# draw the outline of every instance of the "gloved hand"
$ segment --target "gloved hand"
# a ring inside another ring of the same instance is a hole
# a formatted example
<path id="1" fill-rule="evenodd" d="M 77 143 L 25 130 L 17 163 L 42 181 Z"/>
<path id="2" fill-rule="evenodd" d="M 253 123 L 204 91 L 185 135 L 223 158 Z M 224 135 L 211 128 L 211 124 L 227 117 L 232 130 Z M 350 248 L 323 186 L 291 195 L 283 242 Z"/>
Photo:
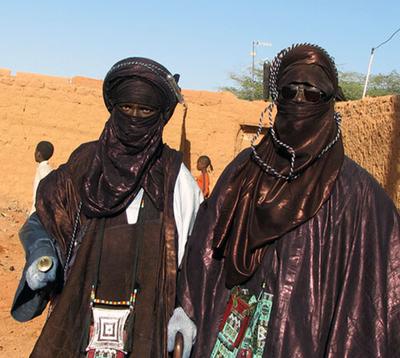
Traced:
<path id="1" fill-rule="evenodd" d="M 34 261 L 32 263 L 28 268 L 25 275 L 26 281 L 28 285 L 32 290 L 36 290 L 40 289 L 44 287 L 49 283 L 55 281 L 58 262 L 57 258 L 52 256 L 48 256 L 52 261 L 52 265 L 48 271 L 44 272 L 39 270 L 39 262 L 45 257 L 43 256 L 38 258 Z"/>
<path id="2" fill-rule="evenodd" d="M 171 352 L 174 350 L 175 339 L 177 332 L 181 332 L 183 339 L 184 343 L 183 358 L 189 358 L 193 344 L 195 340 L 197 332 L 196 326 L 192 320 L 187 316 L 181 306 L 175 309 L 173 314 L 168 324 L 168 351 Z"/>

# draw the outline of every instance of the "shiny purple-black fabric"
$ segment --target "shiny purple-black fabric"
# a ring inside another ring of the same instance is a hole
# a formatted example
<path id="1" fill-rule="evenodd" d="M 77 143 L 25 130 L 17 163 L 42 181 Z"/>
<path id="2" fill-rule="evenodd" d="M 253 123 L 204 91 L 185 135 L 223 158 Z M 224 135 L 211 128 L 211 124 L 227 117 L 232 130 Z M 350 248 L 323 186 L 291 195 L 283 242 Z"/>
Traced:
<path id="1" fill-rule="evenodd" d="M 167 77 L 173 75 L 163 65 L 151 59 L 139 57 L 130 57 L 117 62 L 109 71 L 106 76 L 103 83 L 103 97 L 106 106 L 110 112 L 116 103 L 113 93 L 114 85 L 122 79 L 136 78 L 144 80 L 156 87 L 162 93 L 163 101 L 163 110 L 168 114 L 167 118 L 170 118 L 177 103 L 177 98 L 173 88 L 169 82 Z"/>
<path id="2" fill-rule="evenodd" d="M 277 98 L 277 113 L 274 126 L 277 139 L 293 148 L 295 155 L 293 173 L 297 178 L 289 180 L 265 173 L 253 159 L 244 154 L 245 162 L 239 158 L 240 165 L 232 166 L 223 173 L 210 198 L 210 206 L 215 207 L 214 219 L 210 223 L 206 236 L 213 241 L 214 247 L 223 253 L 227 260 L 227 286 L 242 284 L 254 274 L 263 257 L 265 245 L 310 219 L 319 209 L 328 198 L 342 164 L 344 155 L 342 140 L 340 136 L 333 146 L 320 157 L 325 148 L 334 141 L 339 129 L 335 119 L 334 102 L 333 98 L 337 90 L 337 80 L 334 66 L 320 49 L 310 46 L 301 46 L 292 50 L 283 58 L 277 77 L 277 84 L 279 88 L 294 82 L 307 82 L 324 91 L 328 95 L 329 101 L 321 100 L 317 102 L 302 102 Z M 291 158 L 289 153 L 278 145 L 269 131 L 256 147 L 257 153 L 265 163 L 284 175 L 289 175 Z"/>
<path id="3" fill-rule="evenodd" d="M 312 218 L 279 238 L 268 243 L 260 265 L 252 277 L 242 285 L 254 293 L 259 293 L 262 283 L 266 282 L 266 290 L 274 295 L 272 312 L 269 325 L 264 357 L 400 357 L 400 219 L 398 211 L 383 190 L 369 174 L 350 159 L 345 158 L 340 174 L 334 184 L 329 198 Z M 210 241 L 204 234 L 213 214 L 205 201 L 200 209 L 193 233 L 189 241 L 179 282 L 179 300 L 184 309 L 197 325 L 198 333 L 192 357 L 208 357 L 216 340 L 219 324 L 227 302 L 230 290 L 226 287 L 226 260 L 214 258 L 215 254 Z M 240 165 L 244 158 L 237 158 L 230 166 Z"/>
<path id="4" fill-rule="evenodd" d="M 86 353 L 80 350 L 86 347 L 85 331 L 88 327 L 87 320 L 90 309 L 90 290 L 95 278 L 94 274 L 97 263 L 100 241 L 97 233 L 100 226 L 100 220 L 96 218 L 89 218 L 81 212 L 75 244 L 71 244 L 72 234 L 80 200 L 80 189 L 89 165 L 92 161 L 97 149 L 97 142 L 83 143 L 71 155 L 70 159 L 43 179 L 39 185 L 36 205 L 37 213 L 44 228 L 56 243 L 63 267 L 70 248 L 74 248 L 66 269 L 64 285 L 61 292 L 52 292 L 52 311 L 32 352 L 31 357 L 86 357 Z M 156 297 L 156 307 L 148 300 L 146 295 L 138 299 L 136 308 L 142 312 L 135 312 L 139 318 L 144 316 L 149 320 L 143 323 L 143 319 L 139 319 L 136 324 L 144 327 L 135 330 L 140 337 L 135 344 L 145 344 L 138 351 L 140 357 L 141 352 L 149 347 L 155 347 L 157 352 L 153 355 L 157 357 L 167 357 L 166 346 L 167 324 L 175 306 L 176 290 L 176 256 L 177 232 L 173 210 L 173 192 L 182 161 L 182 155 L 164 144 L 160 158 L 160 166 L 164 180 L 162 193 L 164 204 L 161 223 L 154 224 L 150 220 L 145 222 L 144 235 L 149 235 L 144 246 L 149 248 L 148 254 L 153 256 L 147 260 L 144 251 L 138 260 L 143 260 L 138 269 L 146 275 L 156 277 L 151 287 L 146 291 Z M 114 247 L 124 239 L 136 240 L 134 225 L 126 225 L 126 214 L 122 214 L 105 219 L 106 241 L 119 251 L 121 256 L 131 255 L 126 247 Z M 107 262 L 113 259 L 114 265 L 121 264 L 130 258 L 122 258 L 114 256 L 101 261 L 101 266 L 107 272 Z M 130 287 L 132 280 L 125 278 L 125 282 L 120 284 Z M 152 340 L 146 333 L 147 329 L 155 334 Z M 122 266 L 121 270 L 129 275 L 129 270 Z M 112 232 L 120 237 L 114 242 Z M 112 278 L 108 277 L 103 283 L 112 282 Z M 148 311 L 152 311 L 153 316 L 145 316 Z M 151 251 L 151 243 L 155 245 Z M 146 284 L 150 284 L 145 277 Z M 134 352 L 130 356 L 136 357 Z"/>
<path id="5" fill-rule="evenodd" d="M 143 187 L 152 199 L 158 209 L 163 210 L 163 178 L 160 157 L 163 148 L 162 137 L 164 123 L 162 118 L 158 112 L 149 118 L 137 118 L 129 116 L 116 106 L 112 111 L 110 118 L 107 122 L 97 144 L 96 152 L 88 169 L 81 191 L 84 213 L 90 217 L 101 217 L 114 215 L 123 211 L 133 199 L 139 189 Z"/>
<path id="6" fill-rule="evenodd" d="M 163 210 L 163 180 L 160 156 L 163 148 L 162 137 L 163 128 L 171 116 L 177 103 L 176 95 L 167 80 L 168 76 L 172 76 L 168 70 L 160 64 L 147 58 L 127 58 L 115 64 L 108 73 L 103 83 L 103 95 L 106 106 L 110 112 L 110 117 L 97 143 L 96 153 L 87 171 L 80 194 L 83 202 L 82 211 L 89 217 L 103 217 L 115 215 L 122 212 L 133 199 L 142 186 L 159 210 Z M 126 114 L 118 107 L 118 103 L 133 103 L 146 105 L 157 110 L 150 118 L 131 117 Z"/>

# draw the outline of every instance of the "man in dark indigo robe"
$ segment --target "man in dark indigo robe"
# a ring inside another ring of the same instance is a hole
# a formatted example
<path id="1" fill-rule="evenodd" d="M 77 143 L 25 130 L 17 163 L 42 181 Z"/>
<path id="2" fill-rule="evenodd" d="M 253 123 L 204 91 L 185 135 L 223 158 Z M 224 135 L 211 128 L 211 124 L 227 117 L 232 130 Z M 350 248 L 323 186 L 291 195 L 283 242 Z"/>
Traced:
<path id="1" fill-rule="evenodd" d="M 340 130 L 340 116 L 333 108 L 338 89 L 338 77 L 334 61 L 323 49 L 314 45 L 303 44 L 293 46 L 280 52 L 272 63 L 269 84 L 273 105 L 277 105 L 277 115 L 268 132 L 259 144 L 243 151 L 228 166 L 219 179 L 210 197 L 200 208 L 194 229 L 194 234 L 189 241 L 179 283 L 178 298 L 184 311 L 197 326 L 197 337 L 192 357 L 209 357 L 215 345 L 229 297 L 234 287 L 246 289 L 257 297 L 262 290 L 272 295 L 272 304 L 262 357 L 400 357 L 400 218 L 396 207 L 372 176 L 345 155 Z M 272 119 L 272 106 L 268 112 Z"/>
<path id="2" fill-rule="evenodd" d="M 160 64 L 147 58 L 128 58 L 115 64 L 108 73 L 104 81 L 103 92 L 105 103 L 110 115 L 99 140 L 83 144 L 74 151 L 68 161 L 44 179 L 38 188 L 36 204 L 37 212 L 30 217 L 19 233 L 25 248 L 27 263 L 13 303 L 12 316 L 19 321 L 26 321 L 42 313 L 48 301 L 51 300 L 50 314 L 30 357 L 167 357 L 167 324 L 175 309 L 176 274 L 202 195 L 188 169 L 183 165 L 181 154 L 164 144 L 162 138 L 163 128 L 172 115 L 181 95 L 174 76 Z"/>

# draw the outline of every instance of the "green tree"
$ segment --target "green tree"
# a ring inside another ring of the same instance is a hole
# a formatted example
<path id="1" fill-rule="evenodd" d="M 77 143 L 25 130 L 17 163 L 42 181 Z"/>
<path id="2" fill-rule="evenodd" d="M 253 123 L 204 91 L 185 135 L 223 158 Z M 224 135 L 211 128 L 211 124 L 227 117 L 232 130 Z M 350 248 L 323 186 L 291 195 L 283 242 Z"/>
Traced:
<path id="1" fill-rule="evenodd" d="M 367 92 L 368 96 L 379 96 L 391 94 L 400 94 L 400 75 L 397 71 L 393 71 L 386 75 L 384 74 L 379 74 L 371 77 L 368 85 Z"/>
<path id="2" fill-rule="evenodd" d="M 344 72 L 340 71 L 339 74 L 339 84 L 342 89 L 344 95 L 347 100 L 353 100 L 360 99 L 362 96 L 364 83 L 365 79 L 365 75 L 355 72 Z"/>
<path id="3" fill-rule="evenodd" d="M 259 100 L 263 98 L 263 72 L 262 67 L 257 66 L 254 71 L 254 82 L 252 75 L 251 68 L 249 68 L 244 72 L 239 74 L 235 73 L 231 73 L 228 77 L 236 83 L 236 86 L 231 86 L 221 87 L 220 90 L 225 91 L 231 92 L 241 99 L 250 100 Z"/>
<path id="4" fill-rule="evenodd" d="M 397 71 L 393 71 L 388 74 L 383 74 L 371 75 L 369 81 L 367 89 L 367 95 L 372 97 L 396 94 L 400 94 L 400 75 Z M 339 72 L 339 83 L 345 95 L 348 100 L 361 99 L 365 82 L 365 75 L 357 72 Z"/>
<path id="5" fill-rule="evenodd" d="M 259 100 L 263 99 L 263 77 L 262 64 L 255 67 L 254 76 L 254 82 L 252 78 L 251 67 L 242 73 L 231 73 L 230 78 L 235 82 L 236 86 L 231 86 L 221 87 L 220 90 L 227 91 L 234 93 L 238 98 L 248 100 Z M 370 76 L 367 92 L 367 96 L 379 96 L 395 94 L 400 94 L 400 75 L 397 71 L 393 71 L 388 74 L 379 74 Z M 362 96 L 365 79 L 365 75 L 357 72 L 347 72 L 339 71 L 339 84 L 347 100 L 353 100 L 360 99 Z"/>

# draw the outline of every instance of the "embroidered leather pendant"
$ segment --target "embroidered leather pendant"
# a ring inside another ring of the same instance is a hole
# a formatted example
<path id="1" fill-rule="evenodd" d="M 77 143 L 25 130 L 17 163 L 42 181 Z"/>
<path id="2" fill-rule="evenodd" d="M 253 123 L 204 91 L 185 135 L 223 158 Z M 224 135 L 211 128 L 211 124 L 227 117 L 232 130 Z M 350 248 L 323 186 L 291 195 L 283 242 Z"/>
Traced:
<path id="1" fill-rule="evenodd" d="M 261 358 L 264 351 L 267 334 L 267 330 L 273 303 L 273 295 L 262 290 L 258 298 L 254 295 L 250 296 L 247 290 L 236 287 L 232 290 L 219 330 L 217 339 L 210 357 L 213 358 Z"/>
<path id="2" fill-rule="evenodd" d="M 124 336 L 124 328 L 128 317 L 131 312 L 130 308 L 123 309 L 111 308 L 113 309 L 92 307 L 93 317 L 93 333 L 91 336 L 89 344 L 87 348 L 88 358 L 116 358 L 125 355 L 124 348 L 125 343 Z"/>

